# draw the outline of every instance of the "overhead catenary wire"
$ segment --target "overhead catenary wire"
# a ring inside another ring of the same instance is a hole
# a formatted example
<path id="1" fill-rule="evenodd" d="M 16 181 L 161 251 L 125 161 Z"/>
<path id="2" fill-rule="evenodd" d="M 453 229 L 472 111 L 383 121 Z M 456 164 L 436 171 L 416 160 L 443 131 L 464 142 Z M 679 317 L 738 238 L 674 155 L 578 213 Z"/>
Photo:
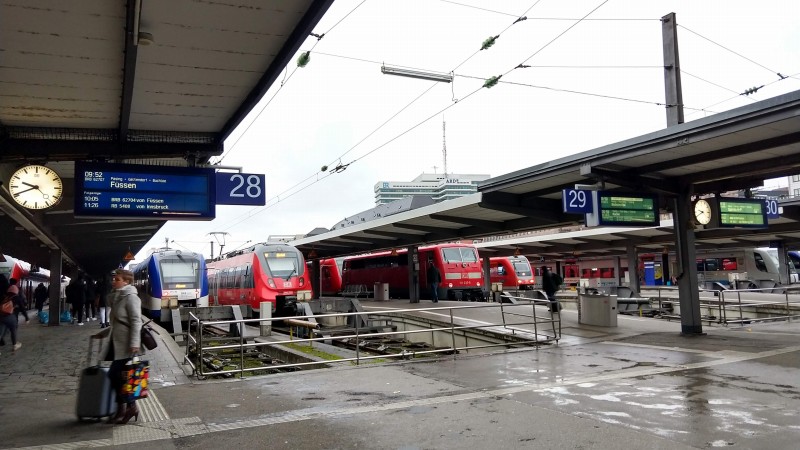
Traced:
<path id="1" fill-rule="evenodd" d="M 332 166 L 336 161 L 341 161 L 341 159 L 353 150 L 371 136 L 373 135 L 381 129 L 398 115 L 407 109 L 436 86 L 436 84 L 432 84 L 431 86 L 426 89 L 416 97 L 410 102 L 382 123 L 375 129 L 366 136 L 359 141 L 353 146 L 342 154 L 325 166 Z M 316 181 L 303 188 L 304 189 L 309 186 L 314 184 L 326 178 L 332 174 L 332 173 L 321 178 L 319 178 L 319 173 L 314 174 L 309 176 L 299 183 L 295 184 L 291 189 L 298 186 L 303 183 L 313 178 L 317 177 Z M 460 67 L 480 52 L 480 49 L 473 53 L 458 65 L 456 67 L 453 71 Z M 246 213 L 249 217 L 248 218 L 256 215 L 270 207 L 272 205 L 265 205 L 261 210 L 251 214 L 252 210 L 250 212 Z M 524 15 L 528 13 L 528 12 L 537 4 L 542 0 L 537 0 L 522 14 Z M 498 34 L 497 37 L 501 35 L 519 21 L 515 21 Z M 276 199 L 280 199 L 280 196 L 287 192 L 287 189 L 271 199 L 270 200 Z M 255 122 L 255 118 L 251 123 L 245 130 L 245 132 L 248 130 L 250 125 Z M 259 111 L 259 116 L 261 113 L 268 104 Z M 275 204 L 281 201 L 277 200 Z M 242 217 L 242 214 L 236 218 Z M 455 102 L 451 104 L 451 106 L 456 103 Z M 242 136 L 245 135 L 243 131 Z M 242 222 L 240 220 L 237 224 Z M 363 4 L 363 0 L 362 3 L 357 6 Z M 419 126 L 419 125 L 419 124 L 413 127 Z M 295 72 L 293 70 L 292 74 Z M 272 100 L 270 98 L 270 103 Z M 222 160 L 220 158 L 220 163 Z M 333 173 L 338 173 L 337 171 Z"/>
<path id="2" fill-rule="evenodd" d="M 275 202 L 263 208 L 269 208 L 278 204 L 283 200 L 293 196 L 310 186 L 331 176 L 333 172 L 320 177 L 319 173 L 315 173 L 275 197 Z M 664 105 L 664 103 L 652 102 L 605 95 L 540 86 L 509 82 L 505 81 L 499 82 L 541 89 L 547 89 L 577 94 L 594 96 L 626 101 L 659 105 Z M 395 140 L 413 130 L 424 123 L 452 107 L 454 102 L 444 108 L 387 141 L 363 155 L 348 163 L 348 165 L 360 160 L 379 150 Z M 384 123 L 346 152 L 342 156 L 348 154 L 365 140 L 383 127 L 387 122 L 392 120 L 399 114 L 410 106 L 437 85 L 432 85 L 399 111 L 393 115 Z M 588 14 L 569 27 L 526 59 L 523 63 L 515 67 L 519 67 L 523 65 L 565 33 L 575 26 L 581 21 L 590 20 L 616 20 L 614 19 L 593 19 L 587 18 Z M 354 60 L 357 61 L 380 64 L 378 62 L 365 59 L 322 53 L 316 53 L 323 55 Z M 565 66 L 563 67 L 585 68 L 626 68 L 626 66 Z M 288 192 L 314 178 L 317 180 L 298 190 L 285 195 Z M 627 66 L 627 68 L 638 67 L 644 68 L 655 67 L 663 69 L 662 66 Z M 467 95 L 464 99 L 468 98 L 478 92 L 480 88 Z M 550 67 L 561 67 L 563 66 L 530 66 L 543 68 Z M 607 0 L 589 13 L 590 14 L 606 3 Z M 660 19 L 634 19 L 637 20 L 649 20 L 656 21 Z M 475 51 L 467 60 L 467 61 L 479 52 Z M 548 20 L 568 20 L 566 19 L 557 19 L 551 18 Z M 506 14 L 511 17 L 518 17 L 513 14 Z M 694 77 L 710 83 L 715 84 L 698 77 Z M 702 111 L 706 109 L 687 108 Z M 616 19 L 619 20 L 635 20 L 633 19 Z M 464 64 L 464 60 L 458 67 Z M 512 69 L 505 73 L 511 73 Z M 724 87 L 717 85 L 719 87 L 726 89 Z"/>
<path id="3" fill-rule="evenodd" d="M 221 164 L 225 157 L 228 156 L 241 139 L 260 116 L 266 108 L 275 98 L 296 71 L 298 67 L 295 67 L 291 74 L 282 81 L 278 89 L 269 100 L 268 102 L 264 104 L 255 117 L 239 135 L 229 149 L 225 151 L 215 163 L 217 165 Z M 361 6 L 367 1 L 363 0 L 346 14 L 329 28 L 328 31 L 321 34 L 311 33 L 309 34 L 317 39 L 309 52 L 314 49 L 324 36 L 328 34 L 346 19 Z M 313 175 L 294 185 L 293 188 L 315 176 Z M 243 217 L 241 215 L 236 217 Z M 245 215 L 249 214 L 248 211 Z"/>
<path id="4" fill-rule="evenodd" d="M 712 108 L 719 105 L 735 99 L 738 99 L 744 96 L 747 97 L 742 93 L 736 93 L 736 95 L 730 97 L 708 106 L 704 108 L 699 109 L 696 111 L 705 111 L 709 108 Z M 776 80 L 774 80 L 761 86 L 759 89 L 769 86 L 778 82 L 784 81 L 787 79 L 795 79 L 800 73 L 796 73 Z"/>
<path id="5" fill-rule="evenodd" d="M 281 91 L 285 85 L 292 77 L 298 69 L 296 65 L 293 71 L 282 81 L 278 89 L 268 101 L 264 104 L 256 115 L 239 135 L 234 142 L 220 157 L 216 162 L 216 164 L 221 164 L 224 159 L 229 155 L 249 129 L 257 120 L 266 108 L 277 96 Z M 308 52 L 312 51 L 325 35 L 329 34 L 332 30 L 347 18 L 357 9 L 367 1 L 363 0 L 353 8 L 338 21 L 329 28 L 327 32 L 320 34 L 310 33 L 310 35 L 317 38 L 316 42 Z"/>
<path id="6" fill-rule="evenodd" d="M 740 95 L 736 90 L 731 89 L 710 81 L 688 72 L 683 69 L 680 70 L 681 75 L 687 75 L 694 78 L 722 89 L 735 94 Z M 754 98 L 750 100 L 755 101 Z"/>
<path id="7" fill-rule="evenodd" d="M 463 97 L 459 103 L 452 103 L 423 119 L 404 131 L 398 134 L 381 144 L 366 153 L 351 161 L 348 165 L 351 165 L 363 159 L 372 154 L 432 119 L 440 115 L 447 110 L 471 97 L 484 88 L 482 87 L 469 93 L 467 96 Z M 552 43 L 561 36 L 574 27 L 577 23 L 572 25 L 562 32 L 555 38 L 551 40 L 525 60 L 526 62 Z M 273 204 L 265 206 L 253 215 L 257 215 L 280 202 L 280 199 Z M 329 171 L 329 174 L 311 183 L 303 188 L 304 189 L 332 175 Z M 402 109 L 404 109 L 408 107 L 433 87 L 426 90 L 411 102 Z M 586 15 L 591 14 L 609 1 L 605 0 Z M 290 196 L 297 195 L 302 189 L 290 194 Z M 236 225 L 243 222 L 243 220 L 234 224 Z M 468 58 L 468 59 L 473 57 L 475 53 Z M 355 146 L 348 151 L 349 153 Z M 513 68 L 508 71 L 514 70 Z"/>
<path id="8" fill-rule="evenodd" d="M 779 72 L 769 68 L 727 47 L 714 41 L 709 38 L 702 35 L 682 25 L 678 24 L 678 28 L 679 27 L 705 40 L 724 49 L 729 52 L 734 54 L 764 69 L 772 73 L 777 75 L 781 79 L 785 78 Z"/>
<path id="9" fill-rule="evenodd" d="M 431 85 L 398 111 L 391 116 L 366 136 L 346 151 L 340 155 L 327 165 L 330 165 L 344 157 L 356 148 L 367 139 L 383 128 L 387 124 L 396 117 L 415 103 L 434 88 L 436 85 L 435 83 Z M 453 68 L 450 72 L 457 70 L 481 51 L 480 47 L 460 63 Z M 526 14 L 542 0 L 536 0 L 522 15 Z M 498 37 L 504 33 L 516 23 L 516 22 L 509 25 L 496 35 Z"/>
<path id="10" fill-rule="evenodd" d="M 377 151 L 420 126 L 433 118 L 438 116 L 458 103 L 454 102 L 422 120 L 406 130 L 393 137 L 387 141 L 348 163 L 348 166 L 367 157 Z M 314 184 L 338 172 L 329 172 L 328 174 L 307 185 L 300 189 L 285 196 L 281 200 L 280 195 L 273 197 L 275 203 L 263 207 L 258 211 L 243 219 L 229 226 L 227 229 L 231 228 L 268 209 L 280 203 L 281 201 L 293 196 Z M 548 46 L 575 26 L 589 15 L 604 5 L 609 0 L 605 0 L 577 22 L 571 25 L 566 29 L 535 52 L 525 60 L 522 64 L 528 61 Z M 423 95 L 432 89 L 434 85 L 427 89 L 410 103 L 403 108 L 403 110 L 407 108 Z M 483 88 L 483 86 L 473 91 L 460 100 L 464 100 L 472 96 Z M 315 177 L 313 175 L 303 180 L 306 181 Z M 471 55 L 467 60 L 473 57 L 477 52 Z M 382 128 L 386 122 L 383 123 L 378 129 Z M 513 71 L 517 66 L 505 73 Z M 348 150 L 345 154 L 352 150 L 355 146 Z M 370 135 L 377 131 L 376 128 Z M 297 186 L 301 183 L 299 183 L 294 186 Z"/>

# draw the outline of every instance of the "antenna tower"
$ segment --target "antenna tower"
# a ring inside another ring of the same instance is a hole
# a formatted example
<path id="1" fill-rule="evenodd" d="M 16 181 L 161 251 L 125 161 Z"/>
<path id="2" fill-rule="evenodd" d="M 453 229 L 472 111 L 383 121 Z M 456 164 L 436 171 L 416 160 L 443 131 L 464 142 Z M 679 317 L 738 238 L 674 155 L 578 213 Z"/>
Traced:
<path id="1" fill-rule="evenodd" d="M 447 160 L 446 139 L 446 123 L 443 119 L 443 146 L 442 150 L 443 156 L 443 172 L 445 176 L 446 179 L 447 175 Z"/>

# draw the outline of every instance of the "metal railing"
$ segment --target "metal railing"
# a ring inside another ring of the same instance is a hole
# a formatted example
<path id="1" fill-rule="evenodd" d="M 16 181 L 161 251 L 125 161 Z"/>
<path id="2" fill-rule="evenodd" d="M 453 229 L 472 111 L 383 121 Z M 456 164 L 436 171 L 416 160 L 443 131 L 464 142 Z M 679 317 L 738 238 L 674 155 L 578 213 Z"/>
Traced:
<path id="1" fill-rule="evenodd" d="M 776 288 L 758 288 L 756 289 L 724 289 L 720 290 L 708 289 L 699 289 L 699 293 L 708 293 L 713 294 L 713 298 L 703 297 L 699 298 L 701 309 L 710 312 L 715 311 L 714 315 L 709 314 L 704 321 L 726 325 L 739 323 L 743 325 L 755 322 L 782 320 L 791 320 L 800 317 L 800 293 L 794 293 L 789 289 L 784 289 L 784 292 L 776 293 Z M 659 309 L 663 309 L 663 301 L 679 302 L 676 288 L 648 287 L 648 290 L 657 290 L 657 297 L 653 299 L 657 301 Z M 742 298 L 742 294 L 748 293 L 763 294 L 770 294 L 774 296 L 780 296 L 780 300 L 774 299 L 766 299 Z M 680 318 L 678 314 L 662 316 L 669 318 Z M 662 295 L 662 289 L 671 295 Z M 749 318 L 746 314 L 750 314 Z"/>
<path id="2" fill-rule="evenodd" d="M 783 299 L 779 301 L 770 300 L 746 299 L 743 303 L 742 293 L 768 293 L 774 295 L 774 288 L 766 288 L 764 289 L 740 289 L 719 291 L 721 318 L 721 322 L 725 324 L 738 323 L 742 325 L 760 321 L 790 320 L 800 317 L 800 294 L 790 294 L 788 290 L 782 294 Z M 751 311 L 757 317 L 744 317 L 745 310 Z M 739 312 L 732 319 L 728 319 L 728 311 Z M 725 298 L 734 297 L 730 301 Z"/>
<path id="3" fill-rule="evenodd" d="M 537 308 L 549 305 L 549 301 L 518 297 L 527 304 L 510 305 L 501 303 L 489 303 L 369 312 L 356 312 L 290 317 L 294 321 L 335 321 L 345 319 L 349 326 L 345 334 L 322 336 L 318 330 L 310 330 L 309 337 L 298 338 L 290 334 L 285 338 L 248 342 L 244 329 L 247 324 L 263 325 L 283 322 L 290 318 L 275 318 L 203 321 L 190 311 L 185 337 L 187 343 L 184 363 L 190 365 L 195 376 L 204 377 L 213 375 L 236 374 L 243 378 L 246 372 L 289 370 L 307 368 L 317 368 L 337 363 L 348 363 L 358 365 L 364 362 L 394 358 L 411 359 L 426 355 L 452 354 L 455 359 L 457 352 L 496 347 L 535 346 L 548 342 L 558 342 L 561 336 L 561 322 L 559 313 L 537 313 Z M 348 342 L 354 341 L 354 356 L 335 359 L 276 364 L 245 365 L 246 349 L 306 344 L 311 347 L 316 342 L 330 343 L 335 341 Z M 370 339 L 403 337 L 424 341 L 423 334 L 430 335 L 431 348 L 415 349 L 395 354 L 365 354 L 360 345 Z M 239 361 L 238 368 L 207 371 L 202 359 L 204 354 L 224 351 L 237 350 Z M 496 324 L 455 315 L 453 311 L 479 310 L 499 310 L 500 317 Z M 205 332 L 211 327 L 221 327 L 241 330 L 236 338 L 206 336 Z M 399 325 L 405 329 L 388 331 L 374 331 L 378 328 L 390 328 Z M 196 363 L 192 358 L 193 349 L 197 356 Z M 394 325 L 372 325 L 390 322 Z"/>

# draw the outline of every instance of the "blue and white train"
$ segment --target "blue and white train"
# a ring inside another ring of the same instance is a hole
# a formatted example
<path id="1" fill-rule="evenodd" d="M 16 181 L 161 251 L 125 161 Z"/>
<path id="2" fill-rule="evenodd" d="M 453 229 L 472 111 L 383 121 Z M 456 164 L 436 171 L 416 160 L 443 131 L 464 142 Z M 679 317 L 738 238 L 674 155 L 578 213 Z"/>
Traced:
<path id="1" fill-rule="evenodd" d="M 145 315 L 157 321 L 166 322 L 171 320 L 169 310 L 176 309 L 180 307 L 208 307 L 208 281 L 205 260 L 202 254 L 174 249 L 163 249 L 153 253 L 132 269 L 134 276 L 134 284 L 142 301 L 142 308 Z"/>

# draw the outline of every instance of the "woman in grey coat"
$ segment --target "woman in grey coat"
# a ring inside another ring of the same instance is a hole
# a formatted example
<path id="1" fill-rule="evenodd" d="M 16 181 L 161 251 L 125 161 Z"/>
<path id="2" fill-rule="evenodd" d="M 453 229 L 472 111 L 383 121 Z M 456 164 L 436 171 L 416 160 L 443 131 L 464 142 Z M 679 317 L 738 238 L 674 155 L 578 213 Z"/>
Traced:
<path id="1" fill-rule="evenodd" d="M 109 330 L 111 336 L 107 359 L 113 360 L 108 375 L 117 394 L 118 407 L 116 416 L 110 421 L 114 423 L 125 424 L 132 418 L 138 420 L 139 411 L 136 402 L 124 403 L 120 394 L 124 383 L 122 379 L 122 372 L 125 366 L 133 356 L 144 354 L 144 349 L 140 343 L 140 334 L 142 325 L 141 308 L 141 301 L 137 294 L 137 290 L 133 285 L 133 273 L 127 270 L 119 269 L 114 271 L 112 281 L 112 291 L 108 297 L 108 303 L 110 307 L 111 326 L 97 335 L 108 336 Z"/>

